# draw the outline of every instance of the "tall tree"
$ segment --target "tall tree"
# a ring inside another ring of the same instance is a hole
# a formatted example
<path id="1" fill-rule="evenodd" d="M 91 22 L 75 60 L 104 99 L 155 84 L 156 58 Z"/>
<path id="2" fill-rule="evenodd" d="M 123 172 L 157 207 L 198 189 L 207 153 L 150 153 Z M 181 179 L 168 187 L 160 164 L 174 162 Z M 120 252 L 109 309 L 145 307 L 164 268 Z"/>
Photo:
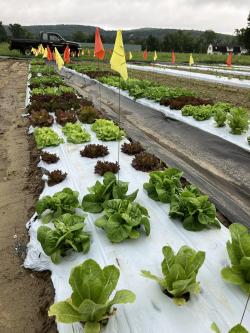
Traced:
<path id="1" fill-rule="evenodd" d="M 77 32 L 74 32 L 72 36 L 72 40 L 76 42 L 86 42 L 87 38 L 86 34 L 85 33 L 80 31 L 75 31 Z"/>
<path id="2" fill-rule="evenodd" d="M 236 33 L 238 40 L 239 44 L 245 47 L 248 51 L 249 54 L 250 52 L 250 13 L 249 13 L 247 21 L 247 26 L 246 28 L 236 29 Z"/>
<path id="3" fill-rule="evenodd" d="M 21 26 L 20 24 L 14 23 L 9 25 L 9 29 L 13 38 L 34 38 L 33 34 L 29 31 Z"/>
<path id="4" fill-rule="evenodd" d="M 7 34 L 5 29 L 1 21 L 0 22 L 0 42 L 8 41 L 7 40 Z"/>
<path id="5" fill-rule="evenodd" d="M 151 35 L 149 35 L 144 42 L 143 47 L 149 51 L 156 51 L 160 50 L 160 44 L 158 38 L 155 37 Z"/>

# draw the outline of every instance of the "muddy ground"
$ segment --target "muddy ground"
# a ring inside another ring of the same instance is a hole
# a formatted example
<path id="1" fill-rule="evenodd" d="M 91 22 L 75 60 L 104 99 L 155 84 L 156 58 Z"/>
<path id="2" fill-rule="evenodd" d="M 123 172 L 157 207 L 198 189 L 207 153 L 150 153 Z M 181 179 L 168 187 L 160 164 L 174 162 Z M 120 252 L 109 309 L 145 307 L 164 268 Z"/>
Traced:
<path id="1" fill-rule="evenodd" d="M 28 69 L 27 61 L 7 60 L 0 60 L 0 200 L 0 268 L 0 333 L 55 333 L 56 329 L 52 321 L 47 319 L 47 309 L 53 301 L 53 289 L 51 284 L 49 272 L 37 273 L 26 270 L 22 266 L 25 255 L 28 238 L 25 225 L 32 213 L 34 205 L 42 189 L 41 176 L 36 167 L 37 153 L 33 143 L 26 134 L 27 120 L 21 117 L 24 107 Z"/>

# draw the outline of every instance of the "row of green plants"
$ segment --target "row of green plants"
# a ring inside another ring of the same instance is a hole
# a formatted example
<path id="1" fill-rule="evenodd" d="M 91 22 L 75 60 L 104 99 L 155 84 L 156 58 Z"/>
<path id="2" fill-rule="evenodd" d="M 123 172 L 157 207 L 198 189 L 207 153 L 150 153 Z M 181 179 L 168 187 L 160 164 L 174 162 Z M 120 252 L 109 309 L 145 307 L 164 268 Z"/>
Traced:
<path id="1" fill-rule="evenodd" d="M 135 202 L 138 190 L 128 195 L 128 183 L 118 180 L 112 172 L 104 175 L 103 182 L 97 181 L 95 185 L 91 187 L 80 203 L 79 198 L 79 193 L 68 188 L 56 193 L 52 196 L 45 196 L 37 202 L 36 209 L 38 216 L 42 222 L 51 226 L 43 225 L 39 227 L 37 237 L 44 251 L 56 265 L 72 250 L 77 252 L 88 253 L 90 246 L 91 234 L 85 230 L 85 222 L 86 216 L 78 210 L 93 213 L 103 213 L 95 222 L 95 225 L 103 230 L 110 241 L 115 243 L 138 238 L 143 231 L 148 237 L 150 233 L 150 225 L 148 212 L 146 208 Z M 115 312 L 114 304 L 135 302 L 136 297 L 134 293 L 128 290 L 122 290 L 117 292 L 111 301 L 109 296 L 116 287 L 119 277 L 119 270 L 113 265 L 102 268 L 95 261 L 91 259 L 72 269 L 69 281 L 72 288 L 71 297 L 65 301 L 56 303 L 51 306 L 49 312 L 49 316 L 56 316 L 57 321 L 65 323 L 81 322 L 86 333 L 98 333 Z M 179 218 L 186 229 L 196 231 L 212 227 L 219 227 L 214 205 L 192 185 L 182 188 L 181 183 L 182 174 L 179 170 L 170 168 L 164 170 L 150 173 L 149 182 L 143 186 L 152 199 L 170 204 L 170 216 Z M 197 252 L 186 246 L 182 247 L 175 255 L 171 246 L 164 246 L 163 251 L 164 258 L 162 264 L 163 277 L 157 277 L 145 270 L 141 271 L 143 276 L 157 281 L 163 293 L 173 299 L 174 303 L 181 305 L 186 303 L 189 299 L 191 294 L 198 294 L 200 290 L 200 283 L 196 280 L 198 272 L 205 259 L 205 253 L 201 251 Z M 248 264 L 250 237 L 247 228 L 234 223 L 230 228 L 232 241 L 227 244 L 228 251 L 232 266 L 223 269 L 222 274 L 223 278 L 229 282 L 239 285 L 246 293 L 250 294 L 249 268 Z M 126 134 L 112 122 L 101 119 L 92 124 L 92 129 L 102 141 L 120 139 Z M 49 141 L 57 145 L 60 137 L 55 138 L 53 130 L 48 128 L 37 128 L 34 133 L 35 139 L 39 130 L 43 139 L 38 140 L 41 147 Z M 64 133 L 68 139 L 67 133 L 78 132 L 74 124 L 66 123 L 64 128 L 68 128 Z M 247 332 L 241 325 L 237 325 L 229 332 L 236 333 L 235 329 L 241 329 L 243 333 Z M 212 329 L 219 333 L 217 325 L 213 324 Z M 135 146 L 137 150 L 143 153 L 142 148 Z M 50 140 L 45 136 L 50 132 Z M 247 245 L 243 249 L 241 242 Z"/>
<path id="2" fill-rule="evenodd" d="M 174 88 L 168 87 L 164 85 L 161 85 L 152 81 L 135 79 L 129 79 L 125 81 L 121 79 L 117 76 L 105 76 L 98 79 L 101 83 L 113 86 L 128 91 L 130 95 L 134 97 L 134 99 L 142 98 L 146 98 L 160 102 L 159 101 L 163 98 L 173 98 L 181 96 L 193 96 L 194 92 L 186 89 L 180 88 Z"/>
<path id="3" fill-rule="evenodd" d="M 76 215 L 76 208 L 81 207 L 78 197 L 78 193 L 67 188 L 62 191 L 55 193 L 52 197 L 46 196 L 39 200 L 36 206 L 36 210 L 43 223 L 52 222 L 53 229 L 43 225 L 39 227 L 37 236 L 45 253 L 50 256 L 54 263 L 60 262 L 61 258 L 66 255 L 69 249 L 85 253 L 90 249 L 90 233 L 84 231 L 84 215 Z M 111 174 L 106 174 L 103 183 L 97 182 L 91 190 L 96 197 L 93 201 L 91 207 L 87 206 L 87 210 L 98 212 L 103 211 L 104 215 L 96 220 L 95 224 L 99 227 L 103 228 L 111 242 L 119 242 L 129 238 L 133 239 L 139 237 L 138 225 L 143 225 L 146 233 L 150 231 L 147 210 L 134 202 L 137 192 L 127 195 L 128 184 L 118 180 Z M 201 251 L 196 252 L 191 247 L 182 246 L 176 254 L 170 246 L 165 246 L 162 250 L 164 258 L 161 265 L 163 277 L 159 277 L 146 270 L 142 270 L 142 276 L 152 279 L 158 283 L 163 293 L 172 299 L 175 304 L 182 305 L 187 302 L 192 294 L 200 294 L 200 284 L 197 280 L 197 274 L 205 259 L 205 252 Z M 49 315 L 55 315 L 58 321 L 65 323 L 82 322 L 84 329 L 88 328 L 90 333 L 94 333 L 92 325 L 96 326 L 100 332 L 104 317 L 97 315 L 99 306 L 107 302 L 101 302 L 99 293 L 102 289 L 101 285 L 97 288 L 94 274 L 89 281 L 93 281 L 92 293 L 87 293 L 80 287 L 87 276 L 87 271 L 96 273 L 96 269 L 86 269 L 86 273 L 79 274 L 76 281 L 72 276 L 75 270 L 80 270 L 87 266 L 91 263 L 91 268 L 99 265 L 92 260 L 87 260 L 81 265 L 73 269 L 70 277 L 70 281 L 74 295 L 79 287 L 77 295 L 79 297 L 79 289 L 84 293 L 80 303 L 67 300 L 52 305 L 49 311 Z M 249 259 L 250 255 L 250 235 L 247 228 L 239 224 L 230 225 L 231 241 L 227 241 L 227 251 L 232 265 L 222 269 L 222 277 L 228 282 L 239 286 L 246 294 L 250 293 Z M 107 320 L 111 316 L 110 308 L 106 308 L 103 314 Z M 89 311 L 87 300 L 91 300 L 94 303 Z M 93 298 L 89 295 L 97 295 L 99 299 Z M 108 199 L 106 201 L 103 196 L 97 196 L 101 193 Z M 135 294 L 128 292 L 132 296 L 135 301 Z M 116 199 L 120 196 L 127 199 Z M 72 279 L 76 285 L 71 284 Z M 110 184 L 114 186 L 110 190 Z M 217 326 L 213 323 L 213 329 Z M 82 198 L 84 203 L 86 198 Z"/>
<path id="4" fill-rule="evenodd" d="M 197 106 L 189 105 L 184 106 L 181 110 L 183 116 L 192 116 L 196 121 L 201 121 L 209 119 L 213 117 L 216 123 L 217 127 L 223 127 L 227 124 L 230 128 L 232 134 L 240 135 L 248 130 L 249 126 L 249 117 L 248 110 L 244 108 L 240 107 L 235 107 L 227 103 L 218 103 L 213 105 L 201 105 Z"/>
<path id="5" fill-rule="evenodd" d="M 68 86 L 62 85 L 57 86 L 59 87 L 48 87 L 36 88 L 32 89 L 32 95 L 48 95 L 59 96 L 63 94 L 70 93 L 74 93 L 74 89 Z"/>
<path id="6" fill-rule="evenodd" d="M 121 140 L 125 136 L 125 132 L 116 125 L 111 121 L 104 119 L 98 119 L 92 124 L 92 129 L 100 140 L 107 141 Z M 61 143 L 64 143 L 64 140 L 52 129 L 48 127 L 36 127 L 34 131 L 34 136 L 38 149 L 53 146 L 57 146 Z M 91 135 L 78 123 L 73 123 L 67 122 L 62 129 L 63 134 L 66 136 L 68 142 L 76 144 L 87 142 L 91 140 Z"/>
<path id="7" fill-rule="evenodd" d="M 217 103 L 214 105 L 199 105 L 195 106 L 191 105 L 185 105 L 181 110 L 183 116 L 193 116 L 194 120 L 201 121 L 214 117 L 217 127 L 222 127 L 227 124 L 230 128 L 232 134 L 241 134 L 247 131 L 249 127 L 249 115 L 247 109 L 240 107 L 235 107 L 227 103 Z M 141 98 L 147 98 L 158 102 L 166 98 L 174 99 L 183 96 L 194 96 L 194 93 L 185 89 L 179 88 L 171 88 L 154 83 L 146 80 L 130 79 L 126 81 L 120 79 L 116 76 L 108 76 L 106 77 L 100 77 L 99 81 L 105 84 L 120 88 L 128 91 L 130 95 L 136 99 Z"/>
<path id="8" fill-rule="evenodd" d="M 53 75 L 49 76 L 38 76 L 30 78 L 30 80 L 29 82 L 31 87 L 34 88 L 44 88 L 50 86 L 50 87 L 63 85 L 64 82 L 62 78 L 58 75 Z"/>

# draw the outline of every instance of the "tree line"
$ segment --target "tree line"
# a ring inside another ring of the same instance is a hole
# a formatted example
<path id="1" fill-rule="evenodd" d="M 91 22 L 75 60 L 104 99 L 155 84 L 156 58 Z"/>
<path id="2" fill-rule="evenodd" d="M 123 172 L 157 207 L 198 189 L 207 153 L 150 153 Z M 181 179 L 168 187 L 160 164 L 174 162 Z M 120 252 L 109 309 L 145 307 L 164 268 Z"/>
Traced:
<path id="1" fill-rule="evenodd" d="M 145 38 L 139 38 L 135 36 L 133 39 L 124 33 L 124 43 L 135 44 L 142 45 L 142 50 L 155 51 L 164 51 L 168 52 L 174 50 L 177 52 L 187 52 L 206 53 L 209 44 L 230 44 L 235 46 L 238 45 L 244 47 L 250 51 L 250 12 L 249 14 L 246 28 L 236 29 L 235 32 L 236 36 L 232 36 L 230 37 L 215 33 L 213 30 L 207 30 L 199 34 L 180 30 L 166 33 L 161 39 L 151 34 Z M 35 38 L 35 36 L 28 30 L 17 23 L 15 23 L 8 26 L 9 33 L 12 38 Z M 76 31 L 70 36 L 63 36 L 67 39 L 78 42 L 87 42 L 92 43 L 94 42 L 95 34 L 91 33 L 85 33 L 81 31 Z M 8 41 L 9 37 L 1 21 L 0 24 L 0 42 Z M 102 36 L 103 42 L 108 43 L 114 43 L 114 36 L 105 34 L 107 35 Z"/>
<path id="2" fill-rule="evenodd" d="M 248 50 L 248 53 L 250 53 L 250 13 L 249 13 L 247 21 L 247 26 L 246 28 L 236 29 L 236 34 L 240 45 L 244 47 Z"/>

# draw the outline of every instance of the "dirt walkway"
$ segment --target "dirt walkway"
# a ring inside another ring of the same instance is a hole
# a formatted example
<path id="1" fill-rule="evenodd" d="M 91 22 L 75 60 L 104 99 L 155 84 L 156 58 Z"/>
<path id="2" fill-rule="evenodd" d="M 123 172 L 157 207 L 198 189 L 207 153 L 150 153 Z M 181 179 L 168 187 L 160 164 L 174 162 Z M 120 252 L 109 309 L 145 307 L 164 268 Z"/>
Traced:
<path id="1" fill-rule="evenodd" d="M 41 273 L 37 274 L 26 270 L 21 266 L 25 256 L 27 237 L 27 232 L 25 226 L 35 202 L 39 191 L 41 190 L 39 173 L 35 167 L 34 149 L 26 134 L 26 120 L 20 117 L 24 106 L 28 66 L 28 62 L 12 60 L 1 60 L 0 65 L 0 199 L 0 219 L 1 223 L 0 236 L 0 333 L 51 333 L 57 331 L 47 319 L 47 309 L 53 297 L 49 273 Z"/>

